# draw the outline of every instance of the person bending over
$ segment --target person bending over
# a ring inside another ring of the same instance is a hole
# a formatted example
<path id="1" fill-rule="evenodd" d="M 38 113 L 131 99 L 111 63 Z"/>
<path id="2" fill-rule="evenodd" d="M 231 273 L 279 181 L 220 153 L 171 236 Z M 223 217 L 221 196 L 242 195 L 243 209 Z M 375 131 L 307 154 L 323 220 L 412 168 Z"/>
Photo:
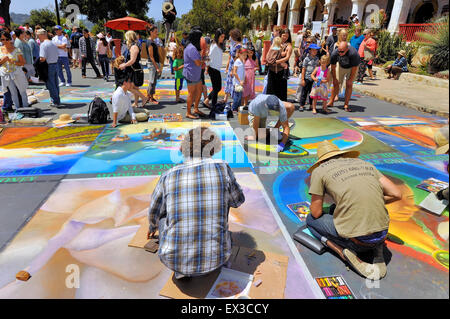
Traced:
<path id="1" fill-rule="evenodd" d="M 296 109 L 292 103 L 282 101 L 273 95 L 268 95 L 260 94 L 249 103 L 249 122 L 250 128 L 252 128 L 254 132 L 254 136 L 249 136 L 245 139 L 251 141 L 264 139 L 267 133 L 266 126 L 267 118 L 270 111 L 277 113 L 279 117 L 277 122 L 274 128 L 278 130 L 282 125 L 283 129 L 283 134 L 278 139 L 279 143 L 277 146 L 277 152 L 282 152 L 284 149 L 289 139 L 290 129 L 288 120 Z M 264 137 L 260 135 L 264 133 Z"/>
<path id="2" fill-rule="evenodd" d="M 310 213 L 306 220 L 307 225 L 312 234 L 321 240 L 323 244 L 337 253 L 341 258 L 352 266 L 356 272 L 365 277 L 374 280 L 379 280 L 386 275 L 387 270 L 383 255 L 384 243 L 388 233 L 390 219 L 385 205 L 401 199 L 402 194 L 399 188 L 392 182 L 378 171 L 373 165 L 358 158 L 359 151 L 342 151 L 329 141 L 320 142 L 317 150 L 318 160 L 308 171 L 311 175 L 311 183 L 309 191 L 311 198 Z M 326 193 L 332 198 L 335 204 L 330 209 L 330 214 L 323 213 L 323 203 Z M 373 263 L 363 262 L 357 257 L 357 253 L 373 251 Z"/>
<path id="3" fill-rule="evenodd" d="M 243 192 L 230 167 L 225 161 L 212 159 L 213 155 L 221 150 L 221 142 L 219 137 L 209 129 L 202 127 L 198 127 L 189 131 L 181 145 L 181 151 L 184 157 L 184 163 L 173 168 L 162 175 L 153 193 L 148 216 L 149 220 L 149 226 L 148 239 L 156 238 L 159 230 L 159 247 L 158 254 L 161 262 L 174 272 L 176 279 L 186 279 L 207 274 L 219 268 L 227 262 L 231 254 L 231 235 L 228 229 L 228 216 L 230 207 L 236 208 L 242 205 L 245 200 Z"/>

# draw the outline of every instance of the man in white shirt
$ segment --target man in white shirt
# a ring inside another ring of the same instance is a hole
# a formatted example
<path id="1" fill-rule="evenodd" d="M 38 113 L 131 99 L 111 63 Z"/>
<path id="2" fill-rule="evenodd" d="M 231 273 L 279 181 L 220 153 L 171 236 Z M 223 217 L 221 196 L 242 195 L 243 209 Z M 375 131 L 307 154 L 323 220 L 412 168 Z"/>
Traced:
<path id="1" fill-rule="evenodd" d="M 57 35 L 52 38 L 52 42 L 58 47 L 58 74 L 60 81 L 59 86 L 65 86 L 70 87 L 72 84 L 72 78 L 69 61 L 68 56 L 68 47 L 69 47 L 67 38 L 63 35 L 62 31 L 62 27 L 57 25 L 54 29 L 55 34 Z M 62 69 L 64 66 L 67 76 L 67 85 L 64 77 Z"/>
<path id="2" fill-rule="evenodd" d="M 116 127 L 118 122 L 125 123 L 130 123 L 135 124 L 139 121 L 147 121 L 149 111 L 143 108 L 132 108 L 132 94 L 128 91 L 133 87 L 133 83 L 131 75 L 125 77 L 119 85 L 112 97 L 113 120 L 112 127 Z"/>

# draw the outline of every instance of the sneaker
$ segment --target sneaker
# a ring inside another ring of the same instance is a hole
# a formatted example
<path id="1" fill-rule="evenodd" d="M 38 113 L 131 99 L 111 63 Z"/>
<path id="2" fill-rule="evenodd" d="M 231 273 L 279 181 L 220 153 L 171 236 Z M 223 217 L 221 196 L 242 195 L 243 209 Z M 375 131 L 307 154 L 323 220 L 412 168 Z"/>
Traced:
<path id="1" fill-rule="evenodd" d="M 67 84 L 65 82 L 61 82 L 60 84 L 59 82 L 59 87 L 65 86 Z"/>
<path id="2" fill-rule="evenodd" d="M 364 83 L 357 81 L 359 82 L 355 82 L 356 85 L 362 85 Z"/>
<path id="3" fill-rule="evenodd" d="M 303 112 L 304 111 L 304 107 L 300 106 L 299 109 L 300 112 Z"/>
<path id="4" fill-rule="evenodd" d="M 353 251 L 349 249 L 344 249 L 343 252 L 345 258 L 349 264 L 357 273 L 366 278 L 374 280 L 378 280 L 381 278 L 380 273 L 375 265 L 371 264 L 361 261 Z"/>
<path id="5" fill-rule="evenodd" d="M 67 87 L 71 87 L 73 85 L 71 83 L 67 83 L 66 86 Z"/>

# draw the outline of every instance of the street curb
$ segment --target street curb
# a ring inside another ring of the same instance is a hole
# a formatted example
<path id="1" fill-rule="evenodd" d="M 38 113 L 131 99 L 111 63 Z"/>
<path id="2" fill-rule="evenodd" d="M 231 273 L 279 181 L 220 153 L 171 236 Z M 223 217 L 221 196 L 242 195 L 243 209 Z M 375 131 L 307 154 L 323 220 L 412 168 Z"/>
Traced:
<path id="1" fill-rule="evenodd" d="M 357 91 L 360 93 L 371 96 L 380 100 L 404 106 L 424 113 L 428 113 L 434 115 L 442 117 L 449 117 L 449 112 L 440 111 L 438 110 L 434 110 L 422 105 L 416 104 L 409 102 L 407 102 L 398 98 L 394 98 L 381 95 L 373 92 L 369 90 L 362 89 L 358 87 L 353 86 L 353 90 Z"/>

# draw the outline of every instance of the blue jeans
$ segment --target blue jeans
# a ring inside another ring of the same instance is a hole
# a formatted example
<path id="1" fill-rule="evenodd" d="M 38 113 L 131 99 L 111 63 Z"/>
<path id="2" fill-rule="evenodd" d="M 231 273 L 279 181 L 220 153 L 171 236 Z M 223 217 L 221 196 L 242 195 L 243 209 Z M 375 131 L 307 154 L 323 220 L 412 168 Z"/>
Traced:
<path id="1" fill-rule="evenodd" d="M 58 76 L 59 63 L 55 63 L 53 64 L 49 64 L 48 67 L 48 78 L 46 84 L 46 86 L 49 91 L 51 100 L 52 100 L 53 104 L 58 105 L 61 103 L 59 95 Z"/>
<path id="2" fill-rule="evenodd" d="M 243 92 L 234 92 L 233 95 L 233 99 L 232 110 L 234 111 L 238 110 L 238 109 L 241 105 L 242 96 Z"/>
<path id="3" fill-rule="evenodd" d="M 59 78 L 62 83 L 66 83 L 65 79 L 63 74 L 62 67 L 64 67 L 67 75 L 67 83 L 71 84 L 72 82 L 72 78 L 69 61 L 68 57 L 58 57 L 58 63 L 57 61 L 58 67 L 58 74 Z"/>
<path id="4" fill-rule="evenodd" d="M 11 109 L 13 105 L 13 101 L 12 98 L 11 93 L 8 88 L 7 90 L 2 97 L 4 98 L 3 105 L 3 110 Z"/>
<path id="5" fill-rule="evenodd" d="M 324 243 L 326 240 L 330 240 L 343 248 L 347 248 L 356 252 L 363 252 L 368 251 L 374 249 L 358 245 L 349 239 L 340 237 L 336 230 L 333 219 L 333 215 L 325 213 L 323 213 L 322 216 L 316 219 L 310 214 L 307 215 L 306 222 L 308 228 L 315 237 L 319 239 Z"/>
<path id="6" fill-rule="evenodd" d="M 100 54 L 98 55 L 100 64 L 103 74 L 104 78 L 105 77 L 109 76 L 109 60 L 106 54 L 104 55 L 100 55 Z"/>

